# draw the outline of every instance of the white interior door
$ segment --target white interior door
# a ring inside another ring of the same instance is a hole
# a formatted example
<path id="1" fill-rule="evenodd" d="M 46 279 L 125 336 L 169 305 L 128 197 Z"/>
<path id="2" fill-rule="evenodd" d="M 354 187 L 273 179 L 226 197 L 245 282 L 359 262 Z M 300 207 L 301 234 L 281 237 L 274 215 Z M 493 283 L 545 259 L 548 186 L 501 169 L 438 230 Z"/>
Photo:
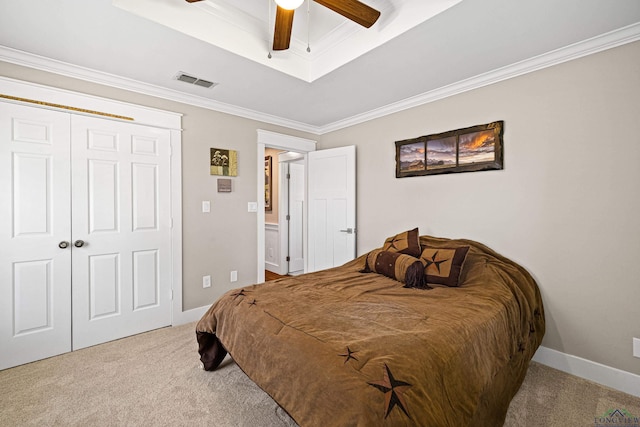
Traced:
<path id="1" fill-rule="evenodd" d="M 73 312 L 73 350 L 165 326 L 171 324 L 170 297 L 171 288 L 170 135 L 168 130 L 74 115 L 72 128 L 73 250 L 72 264 L 73 282 L 72 290 Z"/>
<path id="2" fill-rule="evenodd" d="M 308 256 L 307 271 L 312 272 L 341 265 L 355 258 L 356 254 L 355 236 L 356 226 L 356 153 L 355 146 L 348 146 L 338 148 L 308 152 Z"/>
<path id="3" fill-rule="evenodd" d="M 288 190 L 289 208 L 288 245 L 289 263 L 288 274 L 298 274 L 304 272 L 304 259 L 303 236 L 305 188 L 305 171 L 304 160 L 289 163 L 289 192 Z"/>
<path id="4" fill-rule="evenodd" d="M 71 247 L 67 246 L 71 235 L 69 146 L 70 114 L 0 102 L 0 344 L 0 369 L 6 368 L 71 351 Z"/>

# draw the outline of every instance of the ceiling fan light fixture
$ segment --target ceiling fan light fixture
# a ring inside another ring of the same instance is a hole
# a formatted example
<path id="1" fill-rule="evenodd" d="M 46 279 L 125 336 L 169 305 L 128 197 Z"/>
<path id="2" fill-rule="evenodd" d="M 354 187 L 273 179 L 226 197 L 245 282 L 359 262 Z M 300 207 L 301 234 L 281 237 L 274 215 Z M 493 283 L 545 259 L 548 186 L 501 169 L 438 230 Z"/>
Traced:
<path id="1" fill-rule="evenodd" d="M 301 6 L 304 1 L 305 0 L 275 0 L 275 3 L 280 7 L 287 10 L 294 10 Z"/>

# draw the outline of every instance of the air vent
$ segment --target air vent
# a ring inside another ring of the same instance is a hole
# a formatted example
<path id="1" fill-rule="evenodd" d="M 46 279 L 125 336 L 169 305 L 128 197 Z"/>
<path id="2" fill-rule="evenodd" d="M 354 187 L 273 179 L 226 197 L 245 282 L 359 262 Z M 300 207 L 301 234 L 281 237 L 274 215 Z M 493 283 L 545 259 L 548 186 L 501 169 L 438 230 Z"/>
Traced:
<path id="1" fill-rule="evenodd" d="M 206 88 L 210 88 L 217 85 L 217 83 L 195 77 L 185 73 L 179 72 L 175 77 L 175 79 L 186 83 L 192 84 Z"/>
<path id="2" fill-rule="evenodd" d="M 212 82 L 201 79 L 197 79 L 193 84 L 207 88 L 209 88 L 213 86 L 215 84 Z"/>
<path id="3" fill-rule="evenodd" d="M 193 77 L 182 73 L 178 75 L 177 80 L 192 84 L 198 80 L 196 77 Z"/>

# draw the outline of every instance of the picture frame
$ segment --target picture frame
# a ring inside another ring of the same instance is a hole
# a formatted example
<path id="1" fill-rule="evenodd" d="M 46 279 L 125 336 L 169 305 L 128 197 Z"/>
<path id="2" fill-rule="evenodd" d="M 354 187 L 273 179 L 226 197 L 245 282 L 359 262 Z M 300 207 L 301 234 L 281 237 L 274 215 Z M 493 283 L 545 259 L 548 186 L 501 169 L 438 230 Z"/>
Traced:
<path id="1" fill-rule="evenodd" d="M 210 175 L 237 176 L 237 152 L 234 150 L 215 148 L 210 148 Z"/>
<path id="2" fill-rule="evenodd" d="M 272 211 L 272 156 L 265 156 L 265 211 Z"/>
<path id="3" fill-rule="evenodd" d="M 494 122 L 401 141 L 396 141 L 396 178 L 452 173 L 471 172 L 489 170 L 503 170 L 503 135 L 504 121 Z"/>

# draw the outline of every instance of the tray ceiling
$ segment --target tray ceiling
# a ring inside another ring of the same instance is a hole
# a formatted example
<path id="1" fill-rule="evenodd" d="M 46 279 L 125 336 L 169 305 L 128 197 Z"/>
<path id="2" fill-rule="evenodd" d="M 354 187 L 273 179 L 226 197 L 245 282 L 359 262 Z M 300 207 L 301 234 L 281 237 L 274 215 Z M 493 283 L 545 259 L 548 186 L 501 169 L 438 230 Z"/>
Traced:
<path id="1" fill-rule="evenodd" d="M 208 0 L 192 3 L 181 0 L 112 0 L 115 6 L 266 66 L 308 82 L 313 81 L 420 24 L 460 2 L 462 0 L 365 0 L 366 4 L 380 11 L 382 16 L 371 28 L 367 29 L 310 0 L 306 0 L 295 12 L 290 49 L 279 52 L 271 50 L 275 17 L 275 2 L 268 0 L 244 0 L 240 1 Z"/>

